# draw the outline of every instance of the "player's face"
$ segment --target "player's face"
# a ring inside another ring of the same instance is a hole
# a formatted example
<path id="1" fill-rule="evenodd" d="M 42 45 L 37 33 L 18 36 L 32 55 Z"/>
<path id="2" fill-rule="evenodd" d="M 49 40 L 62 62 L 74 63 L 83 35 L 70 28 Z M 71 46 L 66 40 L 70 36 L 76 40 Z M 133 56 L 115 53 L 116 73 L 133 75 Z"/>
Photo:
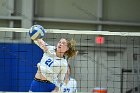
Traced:
<path id="1" fill-rule="evenodd" d="M 67 40 L 62 38 L 58 43 L 57 46 L 57 51 L 60 52 L 65 53 L 69 48 L 68 47 Z"/>

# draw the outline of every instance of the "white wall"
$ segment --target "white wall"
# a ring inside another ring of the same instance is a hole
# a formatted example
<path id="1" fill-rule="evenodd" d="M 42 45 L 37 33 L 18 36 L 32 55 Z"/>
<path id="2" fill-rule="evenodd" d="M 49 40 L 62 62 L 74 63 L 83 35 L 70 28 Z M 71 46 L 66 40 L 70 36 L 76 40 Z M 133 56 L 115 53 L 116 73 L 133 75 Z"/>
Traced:
<path id="1" fill-rule="evenodd" d="M 99 25 L 101 26 L 102 30 L 117 31 L 139 31 L 140 29 L 140 20 L 139 15 L 140 17 L 139 8 L 140 0 L 132 1 L 134 0 L 123 0 L 125 1 L 119 0 L 115 1 L 111 0 L 101 0 L 103 4 L 99 4 L 97 0 L 85 0 L 87 1 L 81 0 L 72 0 L 68 1 L 64 0 L 33 0 L 36 2 L 28 3 L 31 4 L 26 6 L 26 8 L 30 11 L 31 9 L 32 13 L 31 11 L 29 15 L 33 15 L 33 24 L 40 24 L 44 26 L 46 28 L 75 29 L 86 30 L 98 30 Z M 14 24 L 13 22 L 14 27 L 22 27 L 22 22 L 26 21 L 27 20 L 31 21 L 29 16 L 27 15 L 23 15 L 24 11 L 25 12 L 24 8 L 25 8 L 23 3 L 21 2 L 26 0 L 12 0 L 16 2 L 14 3 L 9 3 L 15 5 L 12 9 L 11 6 L 13 5 L 9 5 L 8 1 L 13 2 L 10 0 L 1 0 L 0 7 L 0 20 L 1 19 L 5 21 L 8 21 L 8 23 L 0 21 L 0 24 L 6 23 L 7 25 L 0 25 L 2 26 L 8 27 L 10 21 L 14 19 L 11 18 L 15 16 Z M 98 13 L 102 11 L 99 10 L 99 5 L 101 5 L 100 8 L 104 10 L 101 14 L 102 18 L 97 18 L 99 17 Z M 14 13 L 13 13 L 14 15 L 10 18 L 6 19 L 6 17 L 10 14 L 11 14 L 12 10 Z M 31 8 L 31 7 L 33 3 L 35 7 L 33 12 Z M 22 18 L 17 18 L 17 16 L 21 17 Z M 19 22 L 19 24 L 18 25 L 15 23 Z M 1 17 L 2 16 L 4 16 L 5 18 Z M 13 9 L 14 8 L 14 12 L 13 10 Z"/>

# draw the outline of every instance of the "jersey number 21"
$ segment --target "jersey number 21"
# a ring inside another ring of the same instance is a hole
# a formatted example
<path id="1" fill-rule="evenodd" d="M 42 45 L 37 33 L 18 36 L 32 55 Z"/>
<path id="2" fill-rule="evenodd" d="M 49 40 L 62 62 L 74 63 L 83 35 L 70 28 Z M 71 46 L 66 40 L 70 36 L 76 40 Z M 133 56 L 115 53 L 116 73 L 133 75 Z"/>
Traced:
<path id="1" fill-rule="evenodd" d="M 54 60 L 49 59 L 44 63 L 50 67 L 52 65 L 53 61 Z"/>

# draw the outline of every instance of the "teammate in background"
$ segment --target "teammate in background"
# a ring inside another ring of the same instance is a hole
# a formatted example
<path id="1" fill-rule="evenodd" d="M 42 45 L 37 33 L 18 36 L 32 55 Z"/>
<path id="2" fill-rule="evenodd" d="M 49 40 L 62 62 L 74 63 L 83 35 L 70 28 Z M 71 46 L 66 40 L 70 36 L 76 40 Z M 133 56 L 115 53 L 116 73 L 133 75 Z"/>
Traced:
<path id="1" fill-rule="evenodd" d="M 75 48 L 76 42 L 72 39 L 73 40 L 69 40 L 62 38 L 61 38 L 56 47 L 52 46 L 51 46 L 46 43 L 41 39 L 33 40 L 44 52 L 43 56 L 41 60 L 37 65 L 38 69 L 35 75 L 35 77 L 31 84 L 29 92 L 59 92 L 61 83 L 63 83 L 65 75 L 66 75 L 67 71 L 68 64 L 66 58 L 68 59 L 71 58 L 77 54 L 77 52 Z"/>
<path id="2" fill-rule="evenodd" d="M 63 85 L 61 87 L 61 91 L 64 93 L 77 93 L 77 84 L 76 80 L 71 77 L 70 78 L 71 68 L 69 64 L 68 63 L 68 68 L 67 73 L 65 77 L 65 79 Z"/>

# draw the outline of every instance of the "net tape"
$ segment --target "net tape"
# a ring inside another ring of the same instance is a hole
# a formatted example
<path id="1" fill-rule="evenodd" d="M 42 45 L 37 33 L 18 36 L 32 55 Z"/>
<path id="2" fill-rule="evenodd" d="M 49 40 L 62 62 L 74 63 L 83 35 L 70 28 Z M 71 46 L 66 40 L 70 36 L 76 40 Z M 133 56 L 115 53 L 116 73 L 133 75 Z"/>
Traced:
<path id="1" fill-rule="evenodd" d="M 86 34 L 101 35 L 109 35 L 124 36 L 140 36 L 140 32 L 117 32 L 103 31 L 90 31 L 86 30 L 88 31 L 84 30 L 79 31 L 81 30 L 67 30 L 53 29 L 45 29 L 46 31 L 46 33 L 61 33 L 76 34 Z M 29 30 L 30 29 L 20 28 L 5 28 L 1 27 L 0 30 L 0 32 L 6 32 L 4 31 L 11 32 L 28 32 Z"/>

